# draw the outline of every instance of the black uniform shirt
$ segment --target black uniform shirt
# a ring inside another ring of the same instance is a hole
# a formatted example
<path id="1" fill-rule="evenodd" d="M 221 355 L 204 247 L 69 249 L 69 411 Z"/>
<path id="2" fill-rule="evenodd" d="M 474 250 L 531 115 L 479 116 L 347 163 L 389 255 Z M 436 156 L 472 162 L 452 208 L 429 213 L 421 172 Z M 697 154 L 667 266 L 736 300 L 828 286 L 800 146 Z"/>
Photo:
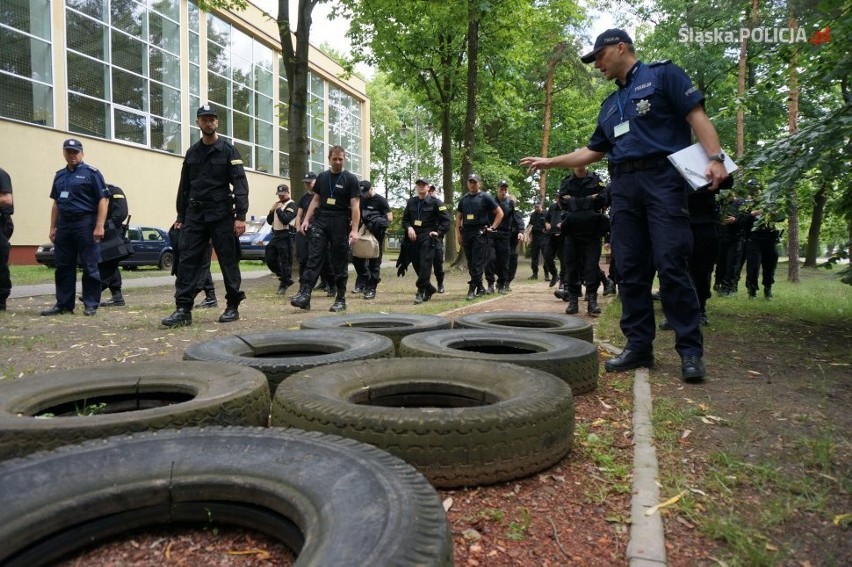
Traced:
<path id="1" fill-rule="evenodd" d="M 113 185 L 107 185 L 110 195 L 104 237 L 104 241 L 110 240 L 116 236 L 123 233 L 123 224 L 127 218 L 129 213 L 128 205 L 126 197 L 122 189 Z"/>
<path id="2" fill-rule="evenodd" d="M 497 204 L 504 212 L 500 225 L 494 228 L 501 233 L 510 233 L 514 231 L 515 215 L 515 201 L 507 197 L 503 200 L 497 199 Z M 493 221 L 496 215 L 493 213 L 488 216 Z"/>
<path id="3" fill-rule="evenodd" d="M 12 194 L 12 186 L 11 179 L 8 173 L 0 167 L 0 193 L 7 193 Z M 5 207 L 0 208 L 0 214 L 7 215 L 11 216 L 14 212 L 13 204 Z"/>
<path id="4" fill-rule="evenodd" d="M 388 202 L 382 195 L 375 194 L 371 197 L 362 196 L 360 204 L 361 213 L 363 219 L 366 212 L 372 212 L 379 213 L 385 216 L 390 212 L 390 207 Z"/>
<path id="5" fill-rule="evenodd" d="M 440 199 L 427 195 L 424 199 L 414 196 L 408 200 L 403 214 L 402 225 L 405 232 L 409 227 L 414 228 L 417 235 L 434 231 L 442 238 L 450 228 L 452 220 L 446 206 Z"/>
<path id="6" fill-rule="evenodd" d="M 205 145 L 201 139 L 191 146 L 187 152 L 183 164 L 177 199 L 177 221 L 183 223 L 187 214 L 200 215 L 206 220 L 216 220 L 233 213 L 236 220 L 245 221 L 249 205 L 248 196 L 248 185 L 240 153 L 235 147 L 220 136 L 213 145 Z M 190 207 L 192 201 L 196 202 L 198 208 Z"/>
<path id="7" fill-rule="evenodd" d="M 334 173 L 329 170 L 325 170 L 319 174 L 313 187 L 313 192 L 320 195 L 318 210 L 332 212 L 350 211 L 350 199 L 355 198 L 360 198 L 361 192 L 357 177 L 350 172 L 344 170 L 339 173 Z"/>
<path id="8" fill-rule="evenodd" d="M 540 212 L 533 211 L 530 216 L 529 225 L 531 226 L 531 230 L 532 234 L 536 236 L 544 234 L 546 219 L 546 214 L 544 211 Z"/>
<path id="9" fill-rule="evenodd" d="M 460 200 L 456 210 L 462 215 L 462 224 L 464 229 L 480 229 L 490 224 L 491 212 L 498 206 L 497 203 L 491 195 L 481 191 L 474 195 L 467 193 Z"/>

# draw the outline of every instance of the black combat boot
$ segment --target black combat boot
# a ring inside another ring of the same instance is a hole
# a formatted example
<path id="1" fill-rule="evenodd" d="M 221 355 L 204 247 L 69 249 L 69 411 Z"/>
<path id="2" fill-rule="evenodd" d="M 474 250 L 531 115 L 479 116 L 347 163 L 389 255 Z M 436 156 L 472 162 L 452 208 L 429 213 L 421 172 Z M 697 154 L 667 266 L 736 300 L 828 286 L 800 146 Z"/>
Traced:
<path id="1" fill-rule="evenodd" d="M 568 305 L 565 312 L 567 314 L 577 314 L 579 311 L 579 299 L 578 295 L 574 294 L 569 294 L 567 301 Z"/>
<path id="2" fill-rule="evenodd" d="M 475 284 L 469 284 L 469 291 L 466 298 L 467 301 L 471 301 L 475 299 L 477 296 L 477 285 Z"/>
<path id="3" fill-rule="evenodd" d="M 441 277 L 440 278 L 436 276 L 437 284 L 437 293 L 441 294 L 445 293 L 444 283 L 444 279 L 445 278 Z"/>
<path id="4" fill-rule="evenodd" d="M 604 287 L 603 296 L 613 295 L 617 294 L 616 293 L 616 286 L 615 282 L 611 278 L 607 278 L 604 282 Z"/>
<path id="5" fill-rule="evenodd" d="M 295 307 L 305 310 L 310 310 L 310 306 L 312 287 L 306 284 L 302 284 L 299 292 L 291 299 L 290 304 Z"/>
<path id="6" fill-rule="evenodd" d="M 343 294 L 337 294 L 335 301 L 330 308 L 329 311 L 334 312 L 341 312 L 346 310 L 345 289 Z"/>
<path id="7" fill-rule="evenodd" d="M 281 282 L 278 287 L 276 293 L 276 294 L 281 295 L 285 295 L 289 286 L 290 285 L 283 282 Z"/>
<path id="8" fill-rule="evenodd" d="M 198 308 L 212 308 L 217 307 L 218 303 L 214 291 L 206 291 L 205 294 L 205 299 L 195 306 Z"/>
<path id="9" fill-rule="evenodd" d="M 125 306 L 126 304 L 122 294 L 120 291 L 113 293 L 111 299 L 101 302 L 100 306 L 104 307 L 121 306 Z"/>
<path id="10" fill-rule="evenodd" d="M 192 324 L 192 315 L 190 310 L 185 308 L 178 308 L 168 317 L 163 319 L 161 322 L 165 327 L 175 327 L 188 326 Z"/>
<path id="11" fill-rule="evenodd" d="M 602 310 L 601 309 L 597 302 L 597 293 L 589 292 L 588 296 L 587 314 L 592 315 L 600 314 Z"/>
<path id="12" fill-rule="evenodd" d="M 770 300 L 774 297 L 773 296 L 771 288 L 765 286 L 763 291 L 765 299 Z"/>
<path id="13" fill-rule="evenodd" d="M 370 300 L 375 299 L 376 295 L 376 288 L 372 287 L 369 287 L 364 290 L 363 298 L 366 300 Z"/>

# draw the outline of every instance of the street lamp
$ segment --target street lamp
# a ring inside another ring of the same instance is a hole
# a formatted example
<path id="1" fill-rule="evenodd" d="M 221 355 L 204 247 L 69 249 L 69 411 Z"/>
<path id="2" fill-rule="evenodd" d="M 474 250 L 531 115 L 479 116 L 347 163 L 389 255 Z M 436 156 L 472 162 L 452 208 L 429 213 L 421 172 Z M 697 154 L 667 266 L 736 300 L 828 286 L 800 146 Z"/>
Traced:
<path id="1" fill-rule="evenodd" d="M 414 119 L 414 134 L 415 138 L 414 153 L 414 179 L 420 179 L 419 170 L 419 133 L 420 129 L 423 125 L 420 120 L 419 114 L 415 114 Z M 404 137 L 408 135 L 409 129 L 404 121 L 401 128 L 401 133 Z M 431 122 L 425 124 L 426 131 L 431 133 L 432 127 Z M 410 180 L 410 194 L 413 195 L 413 187 Z"/>

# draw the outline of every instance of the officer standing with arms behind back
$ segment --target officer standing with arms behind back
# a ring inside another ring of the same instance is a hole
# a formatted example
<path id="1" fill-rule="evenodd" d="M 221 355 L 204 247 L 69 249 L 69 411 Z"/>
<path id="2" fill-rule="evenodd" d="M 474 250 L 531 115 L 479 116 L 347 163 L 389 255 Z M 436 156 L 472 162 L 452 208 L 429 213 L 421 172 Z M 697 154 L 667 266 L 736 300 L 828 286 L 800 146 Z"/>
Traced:
<path id="1" fill-rule="evenodd" d="M 0 311 L 6 311 L 6 302 L 11 292 L 12 284 L 8 264 L 11 247 L 10 241 L 14 228 L 12 217 L 14 209 L 11 178 L 6 171 L 0 168 Z"/>
<path id="2" fill-rule="evenodd" d="M 238 237 L 245 232 L 245 220 L 249 205 L 248 194 L 249 190 L 240 152 L 216 132 L 219 124 L 217 111 L 208 104 L 198 108 L 196 122 L 202 133 L 201 139 L 190 147 L 184 159 L 177 197 L 177 219 L 174 227 L 180 230 L 180 260 L 175 286 L 176 311 L 161 322 L 165 327 L 191 326 L 193 302 L 205 255 L 210 241 L 217 256 L 225 284 L 227 307 L 219 319 L 220 324 L 239 320 L 238 306 L 245 298 L 244 292 L 240 291 L 241 279 L 239 264 L 240 251 Z"/>
<path id="3" fill-rule="evenodd" d="M 290 302 L 292 306 L 309 310 L 312 290 L 318 278 L 329 247 L 331 267 L 335 277 L 336 299 L 329 311 L 336 312 L 345 310 L 350 245 L 357 239 L 360 220 L 360 189 L 357 177 L 350 172 L 344 170 L 345 150 L 342 146 L 336 145 L 330 148 L 328 155 L 331 168 L 319 174 L 313 188 L 314 194 L 298 231 L 308 234 L 308 256 L 306 269 L 300 276 L 300 291 Z"/>
<path id="4" fill-rule="evenodd" d="M 492 197 L 480 190 L 481 178 L 477 173 L 471 173 L 466 180 L 468 192 L 459 201 L 457 208 L 457 220 L 456 227 L 458 239 L 464 248 L 470 276 L 467 300 L 472 300 L 476 297 L 486 294 L 483 285 L 483 273 L 489 257 L 489 236 L 502 221 L 503 217 L 503 211 Z"/>
<path id="5" fill-rule="evenodd" d="M 654 311 L 651 289 L 653 266 L 657 268 L 661 282 L 664 312 L 676 335 L 675 346 L 681 358 L 681 371 L 684 381 L 699 381 L 706 377 L 698 300 L 687 271 L 687 260 L 693 246 L 686 201 L 686 183 L 666 157 L 690 145 L 694 132 L 709 157 L 704 172 L 714 191 L 727 175 L 717 133 L 704 110 L 704 97 L 693 85 L 682 69 L 668 62 L 645 64 L 637 59 L 632 40 L 624 30 L 610 29 L 597 36 L 593 51 L 580 58 L 585 63 L 594 63 L 607 79 L 615 79 L 618 87 L 601 105 L 596 129 L 587 146 L 571 153 L 551 158 L 527 157 L 520 161 L 531 170 L 584 166 L 608 157 L 611 177 L 612 213 L 612 247 L 621 276 L 620 289 L 622 304 L 621 328 L 628 342 L 622 354 L 605 362 L 606 371 L 615 372 L 653 365 Z"/>
<path id="6" fill-rule="evenodd" d="M 297 213 L 297 203 L 291 199 L 289 186 L 285 184 L 280 184 L 276 191 L 278 199 L 268 213 L 266 220 L 272 227 L 273 235 L 265 251 L 265 260 L 269 269 L 279 278 L 279 286 L 276 293 L 280 295 L 286 294 L 287 289 L 293 284 L 292 275 L 292 255 L 293 237 L 296 231 L 295 225 Z"/>
<path id="7" fill-rule="evenodd" d="M 104 236 L 109 194 L 102 174 L 96 169 L 83 162 L 83 146 L 79 140 L 69 139 L 63 143 L 63 153 L 67 166 L 56 173 L 50 196 L 54 201 L 51 211 L 49 239 L 54 243 L 56 303 L 52 308 L 41 312 L 44 317 L 73 312 L 75 301 L 76 273 L 78 258 L 83 268 L 82 283 L 82 295 L 84 306 L 84 315 L 91 316 L 96 314 L 101 295 L 101 282 L 98 268 L 99 244 Z"/>
<path id="8" fill-rule="evenodd" d="M 431 276 L 434 263 L 434 255 L 441 252 L 441 239 L 450 228 L 452 220 L 443 201 L 430 195 L 427 181 L 419 178 L 415 184 L 417 194 L 408 200 L 403 214 L 402 223 L 406 238 L 413 242 L 416 255 L 413 259 L 414 264 L 417 268 L 417 292 L 414 300 L 414 304 L 420 304 L 431 299 L 432 295 L 439 290 L 431 284 Z"/>

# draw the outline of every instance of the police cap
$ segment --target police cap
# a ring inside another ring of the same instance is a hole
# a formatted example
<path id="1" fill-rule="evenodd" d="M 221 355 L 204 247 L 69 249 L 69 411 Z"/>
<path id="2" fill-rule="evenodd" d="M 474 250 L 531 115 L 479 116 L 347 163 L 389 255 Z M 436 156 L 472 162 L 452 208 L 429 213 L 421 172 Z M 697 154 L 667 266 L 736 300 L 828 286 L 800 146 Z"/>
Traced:
<path id="1" fill-rule="evenodd" d="M 582 56 L 581 61 L 586 64 L 591 63 L 595 60 L 596 55 L 607 46 L 612 45 L 617 45 L 618 43 L 633 44 L 633 42 L 629 35 L 623 30 L 615 28 L 604 31 L 597 37 L 592 51 Z"/>

